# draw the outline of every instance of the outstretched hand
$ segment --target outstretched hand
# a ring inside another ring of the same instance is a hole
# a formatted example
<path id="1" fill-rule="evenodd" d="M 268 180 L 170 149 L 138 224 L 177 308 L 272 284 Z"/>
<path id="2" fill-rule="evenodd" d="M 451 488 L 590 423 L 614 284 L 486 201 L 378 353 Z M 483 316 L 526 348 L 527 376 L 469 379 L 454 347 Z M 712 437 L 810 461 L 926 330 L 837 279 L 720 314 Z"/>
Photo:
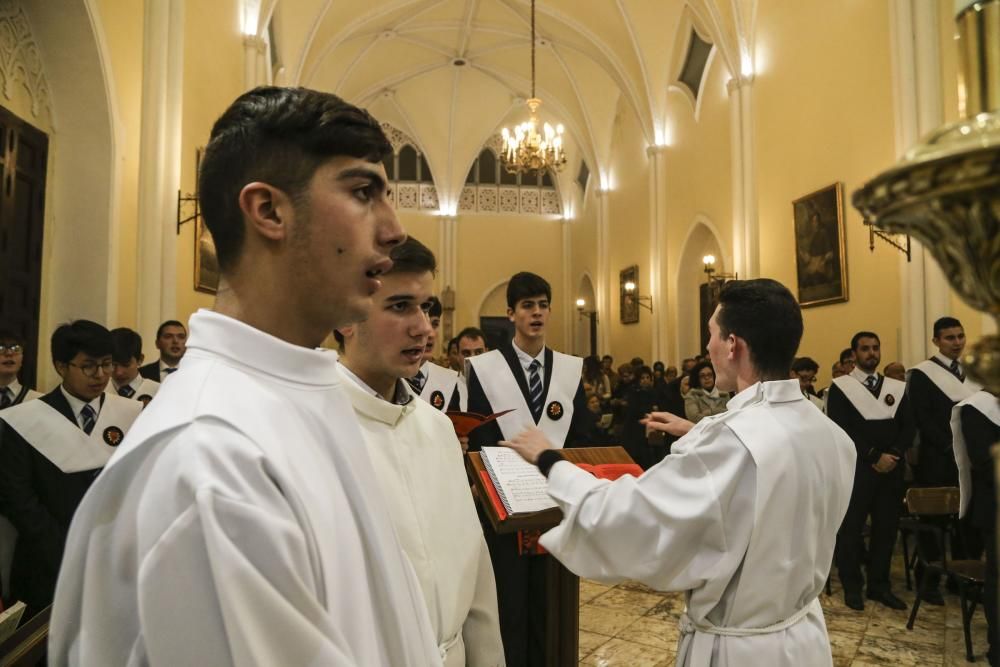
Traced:
<path id="1" fill-rule="evenodd" d="M 511 448 L 529 463 L 536 464 L 541 453 L 548 449 L 554 448 L 545 435 L 544 432 L 537 428 L 532 427 L 523 431 L 512 440 L 508 441 L 500 441 L 499 445 Z"/>
<path id="2" fill-rule="evenodd" d="M 688 433 L 695 426 L 692 422 L 668 412 L 652 412 L 640 421 L 646 428 L 647 437 L 652 432 L 663 432 L 675 437 L 680 437 Z"/>

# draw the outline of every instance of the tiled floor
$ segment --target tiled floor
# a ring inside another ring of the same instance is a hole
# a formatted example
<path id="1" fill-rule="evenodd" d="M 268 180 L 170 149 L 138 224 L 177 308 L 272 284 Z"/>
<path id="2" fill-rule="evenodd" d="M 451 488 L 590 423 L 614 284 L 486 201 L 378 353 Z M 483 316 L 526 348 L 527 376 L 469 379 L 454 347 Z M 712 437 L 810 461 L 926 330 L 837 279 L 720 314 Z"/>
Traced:
<path id="1" fill-rule="evenodd" d="M 835 666 L 866 667 L 871 665 L 920 666 L 966 666 L 964 642 L 958 596 L 945 594 L 946 607 L 922 605 L 913 630 L 908 632 L 905 627 L 909 611 L 895 611 L 868 600 L 864 612 L 856 612 L 844 606 L 839 584 L 834 576 L 832 596 L 821 595 Z M 681 594 L 663 594 L 631 581 L 613 587 L 582 579 L 580 586 L 580 665 L 644 667 L 673 665 L 678 637 L 677 620 L 685 605 Z M 973 621 L 973 645 L 977 664 L 985 666 L 986 634 L 985 620 L 980 607 L 976 611 Z M 895 593 L 910 605 L 914 595 L 906 589 L 898 562 L 894 570 Z"/>

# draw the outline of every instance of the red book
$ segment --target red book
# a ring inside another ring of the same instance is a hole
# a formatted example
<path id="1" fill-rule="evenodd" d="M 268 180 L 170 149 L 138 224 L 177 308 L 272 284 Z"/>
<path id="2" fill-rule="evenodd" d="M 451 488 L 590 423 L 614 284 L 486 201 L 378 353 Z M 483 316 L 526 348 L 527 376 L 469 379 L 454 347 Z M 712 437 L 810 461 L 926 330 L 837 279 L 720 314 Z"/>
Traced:
<path id="1" fill-rule="evenodd" d="M 584 463 L 576 463 L 578 467 L 600 479 L 606 479 L 613 481 L 624 475 L 630 475 L 637 478 L 643 474 L 642 468 L 636 464 L 617 464 L 613 463 L 592 465 Z"/>
<path id="2" fill-rule="evenodd" d="M 499 519 L 502 521 L 507 518 L 507 512 L 487 471 L 483 470 L 479 472 L 489 497 L 489 499 L 496 511 Z"/>
<path id="3" fill-rule="evenodd" d="M 460 437 L 468 437 L 471 432 L 482 425 L 489 423 L 514 410 L 506 410 L 486 416 L 475 413 L 455 411 L 446 412 L 447 416 L 451 419 L 457 436 Z"/>

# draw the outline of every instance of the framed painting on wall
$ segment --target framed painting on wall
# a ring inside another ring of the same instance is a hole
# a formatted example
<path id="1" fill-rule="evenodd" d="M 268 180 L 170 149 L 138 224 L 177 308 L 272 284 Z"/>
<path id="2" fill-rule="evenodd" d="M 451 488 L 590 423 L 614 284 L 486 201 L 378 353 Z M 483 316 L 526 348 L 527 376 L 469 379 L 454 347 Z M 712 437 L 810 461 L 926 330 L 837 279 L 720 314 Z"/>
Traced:
<path id="1" fill-rule="evenodd" d="M 219 271 L 215 246 L 211 235 L 206 227 L 202 216 L 198 215 L 195 219 L 195 266 L 194 287 L 196 291 L 214 294 L 218 291 Z"/>
<path id="2" fill-rule="evenodd" d="M 637 323 L 639 320 L 639 304 L 636 296 L 637 292 L 635 288 L 627 291 L 626 284 L 638 285 L 638 266 L 634 265 L 620 271 L 620 319 L 621 323 L 626 324 Z"/>
<path id="3" fill-rule="evenodd" d="M 793 201 L 793 211 L 798 292 L 797 297 L 802 308 L 848 301 L 848 290 L 845 233 L 843 215 L 843 184 L 838 182 Z"/>

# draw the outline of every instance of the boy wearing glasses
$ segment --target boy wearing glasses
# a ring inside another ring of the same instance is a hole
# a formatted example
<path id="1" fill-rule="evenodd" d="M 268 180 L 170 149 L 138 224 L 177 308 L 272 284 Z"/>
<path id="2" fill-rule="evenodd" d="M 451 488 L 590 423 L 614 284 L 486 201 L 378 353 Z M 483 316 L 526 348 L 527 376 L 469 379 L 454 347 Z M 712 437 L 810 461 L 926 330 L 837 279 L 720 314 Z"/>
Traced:
<path id="1" fill-rule="evenodd" d="M 29 617 L 51 604 L 69 524 L 78 504 L 141 410 L 140 403 L 104 393 L 112 370 L 110 332 L 102 326 L 86 320 L 78 320 L 57 328 L 52 337 L 51 351 L 55 367 L 63 381 L 56 389 L 38 399 L 4 410 L 0 418 L 0 511 L 11 521 L 18 532 L 10 573 L 10 598 L 25 602 Z"/>
<path id="2" fill-rule="evenodd" d="M 0 410 L 19 404 L 38 397 L 42 394 L 18 383 L 18 375 L 22 367 L 24 343 L 22 339 L 11 331 L 5 330 L 0 330 Z"/>

